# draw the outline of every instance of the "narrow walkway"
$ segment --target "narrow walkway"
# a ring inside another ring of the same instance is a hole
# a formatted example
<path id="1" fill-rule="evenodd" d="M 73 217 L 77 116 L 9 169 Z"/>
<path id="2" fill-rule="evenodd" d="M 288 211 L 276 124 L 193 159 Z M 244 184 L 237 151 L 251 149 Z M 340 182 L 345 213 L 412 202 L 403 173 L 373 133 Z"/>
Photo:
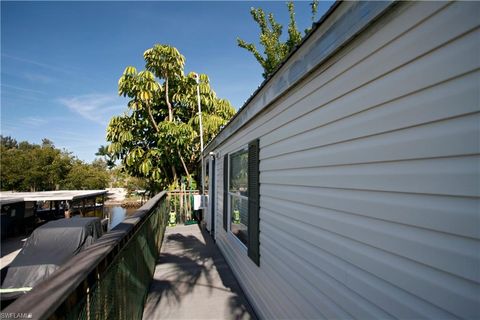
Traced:
<path id="1" fill-rule="evenodd" d="M 144 310 L 143 319 L 256 319 L 254 314 L 231 270 L 209 235 L 197 225 L 184 226 L 180 225 L 172 228 L 167 227 L 161 253 L 156 268 Z"/>

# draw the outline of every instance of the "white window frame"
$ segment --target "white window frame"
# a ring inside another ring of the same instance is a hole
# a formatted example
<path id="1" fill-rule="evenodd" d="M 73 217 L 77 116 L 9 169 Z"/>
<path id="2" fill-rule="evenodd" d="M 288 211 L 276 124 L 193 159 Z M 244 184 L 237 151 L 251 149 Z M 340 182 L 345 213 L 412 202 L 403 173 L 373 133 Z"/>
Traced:
<path id="1" fill-rule="evenodd" d="M 231 210 L 232 204 L 232 196 L 242 199 L 247 201 L 247 207 L 248 205 L 248 196 L 245 196 L 230 192 L 230 183 L 231 179 L 230 175 L 231 169 L 231 156 L 236 153 L 240 151 L 245 151 L 248 155 L 248 145 L 245 145 L 229 153 L 228 154 L 228 181 L 227 192 L 228 198 L 227 196 L 228 206 L 228 222 L 227 227 L 228 231 L 227 234 L 229 234 L 231 238 L 235 239 L 236 243 L 241 245 L 242 249 L 246 251 L 248 250 L 247 245 L 240 240 L 231 230 L 232 218 L 232 214 Z M 247 179 L 248 177 L 248 171 L 247 173 Z M 248 225 L 247 227 L 247 233 L 248 231 Z"/>

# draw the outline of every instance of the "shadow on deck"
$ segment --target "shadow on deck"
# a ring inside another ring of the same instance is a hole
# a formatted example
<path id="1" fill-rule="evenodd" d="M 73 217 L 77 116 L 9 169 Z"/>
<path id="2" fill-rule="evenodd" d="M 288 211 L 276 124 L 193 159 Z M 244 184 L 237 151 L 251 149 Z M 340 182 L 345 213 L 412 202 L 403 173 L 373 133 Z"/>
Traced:
<path id="1" fill-rule="evenodd" d="M 184 225 L 166 229 L 164 240 L 160 256 L 157 263 L 144 310 L 143 319 L 252 319 L 256 319 L 254 312 L 248 303 L 231 270 L 209 235 L 197 225 L 183 226 Z"/>

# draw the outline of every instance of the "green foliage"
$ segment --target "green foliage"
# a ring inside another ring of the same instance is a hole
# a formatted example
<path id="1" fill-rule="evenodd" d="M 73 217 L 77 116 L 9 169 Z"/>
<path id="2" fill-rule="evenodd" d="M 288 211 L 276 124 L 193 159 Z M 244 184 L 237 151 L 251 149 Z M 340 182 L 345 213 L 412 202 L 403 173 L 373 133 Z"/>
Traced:
<path id="1" fill-rule="evenodd" d="M 98 151 L 94 154 L 97 156 L 103 157 L 103 161 L 105 162 L 107 168 L 111 170 L 115 165 L 115 161 L 112 156 L 113 155 L 108 152 L 108 148 L 107 146 L 101 145 L 98 149 Z"/>
<path id="2" fill-rule="evenodd" d="M 278 66 L 295 47 L 301 43 L 302 39 L 302 35 L 298 30 L 295 18 L 294 6 L 293 1 L 288 1 L 287 6 L 289 13 L 288 38 L 285 42 L 281 40 L 283 26 L 276 21 L 272 13 L 267 16 L 261 8 L 251 8 L 250 12 L 254 20 L 258 25 L 260 29 L 259 42 L 264 49 L 263 56 L 253 43 L 249 43 L 237 37 L 237 42 L 238 46 L 245 49 L 253 54 L 255 58 L 260 64 L 264 70 L 262 75 L 266 79 L 275 71 Z M 312 21 L 314 21 L 318 10 L 318 0 L 315 0 L 310 3 L 312 15 Z M 305 34 L 311 30 L 305 29 Z"/>
<path id="3" fill-rule="evenodd" d="M 108 173 L 106 171 L 106 163 L 102 160 L 97 160 L 90 165 L 82 162 L 74 158 L 69 152 L 55 148 L 53 142 L 47 139 L 42 139 L 42 145 L 32 144 L 25 141 L 18 143 L 14 138 L 0 136 L 0 151 L 1 155 L 0 162 L 0 178 L 2 190 L 29 191 L 44 191 L 60 189 L 102 189 L 107 186 L 109 179 Z"/>
<path id="4" fill-rule="evenodd" d="M 63 183 L 64 188 L 73 190 L 92 189 L 103 189 L 108 186 L 110 178 L 105 165 L 101 165 L 98 161 L 92 165 L 86 164 L 79 160 L 75 160 L 72 165 L 71 169 L 68 173 Z"/>
<path id="5" fill-rule="evenodd" d="M 302 39 L 302 35 L 301 34 L 298 30 L 295 18 L 294 7 L 294 6 L 293 2 L 288 2 L 290 3 L 287 3 L 289 14 L 289 18 L 288 33 L 289 37 L 285 44 L 286 44 L 287 50 L 288 50 L 287 54 L 300 43 Z"/>
<path id="6" fill-rule="evenodd" d="M 176 48 L 170 46 L 157 44 L 153 46 L 155 47 L 149 49 L 144 52 L 144 58 L 146 62 L 146 69 L 152 71 L 157 78 L 166 79 L 179 78 L 183 76 L 183 71 L 185 63 L 185 59 Z"/>
<path id="7" fill-rule="evenodd" d="M 126 172 L 122 165 L 118 165 L 110 171 L 111 175 L 112 185 L 113 188 L 125 188 L 129 194 L 135 190 L 144 190 L 149 188 L 148 184 L 146 180 L 141 178 L 133 177 Z"/>
<path id="8" fill-rule="evenodd" d="M 127 112 L 111 119 L 107 129 L 108 153 L 113 155 L 113 160 L 121 158 L 123 169 L 130 175 L 148 180 L 150 186 L 154 185 L 164 188 L 178 182 L 181 175 L 189 177 L 196 166 L 200 153 L 199 121 L 197 101 L 197 83 L 193 72 L 185 75 L 184 71 L 185 59 L 175 47 L 157 44 L 144 52 L 146 70 L 138 72 L 136 68 L 131 66 L 126 68 L 118 83 L 118 94 L 129 98 Z M 211 140 L 236 112 L 227 100 L 218 98 L 210 86 L 208 77 L 202 73 L 199 77 L 199 89 L 205 142 Z"/>
<path id="9" fill-rule="evenodd" d="M 316 20 L 316 15 L 318 12 L 318 0 L 311 2 L 310 4 L 312 15 L 312 22 L 313 24 Z M 305 33 L 308 33 L 310 30 L 311 29 L 306 29 Z"/>
<path id="10" fill-rule="evenodd" d="M 7 149 L 18 148 L 18 142 L 13 138 L 9 136 L 6 136 L 6 137 L 2 135 L 1 137 L 0 135 L 0 146 L 3 148 Z"/>

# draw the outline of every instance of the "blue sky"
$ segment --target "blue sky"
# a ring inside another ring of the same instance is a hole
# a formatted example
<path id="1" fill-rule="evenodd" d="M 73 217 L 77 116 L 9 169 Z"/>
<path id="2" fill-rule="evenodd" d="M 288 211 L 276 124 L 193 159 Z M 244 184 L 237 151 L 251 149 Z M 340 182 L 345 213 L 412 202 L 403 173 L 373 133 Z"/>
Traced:
<path id="1" fill-rule="evenodd" d="M 168 44 L 176 47 L 186 58 L 185 72 L 206 73 L 210 78 L 213 88 L 219 97 L 228 99 L 238 109 L 262 82 L 262 69 L 250 53 L 238 47 L 236 43 L 237 35 L 250 43 L 258 39 L 258 28 L 249 14 L 250 7 L 262 7 L 265 11 L 273 12 L 278 21 L 285 25 L 289 21 L 285 1 L 253 2 L 205 2 L 201 1 L 191 2 L 7 2 L 1 1 L 1 135 L 11 135 L 18 140 L 39 143 L 43 137 L 52 140 L 57 147 L 66 149 L 82 160 L 92 161 L 99 146 L 105 143 L 105 130 L 110 118 L 125 111 L 127 99 L 117 96 L 117 81 L 126 66 L 133 65 L 140 70 L 144 68 L 143 52 L 157 43 Z M 296 16 L 300 31 L 311 25 L 309 1 L 296 2 Z M 317 20 L 333 2 L 320 2 Z"/>

